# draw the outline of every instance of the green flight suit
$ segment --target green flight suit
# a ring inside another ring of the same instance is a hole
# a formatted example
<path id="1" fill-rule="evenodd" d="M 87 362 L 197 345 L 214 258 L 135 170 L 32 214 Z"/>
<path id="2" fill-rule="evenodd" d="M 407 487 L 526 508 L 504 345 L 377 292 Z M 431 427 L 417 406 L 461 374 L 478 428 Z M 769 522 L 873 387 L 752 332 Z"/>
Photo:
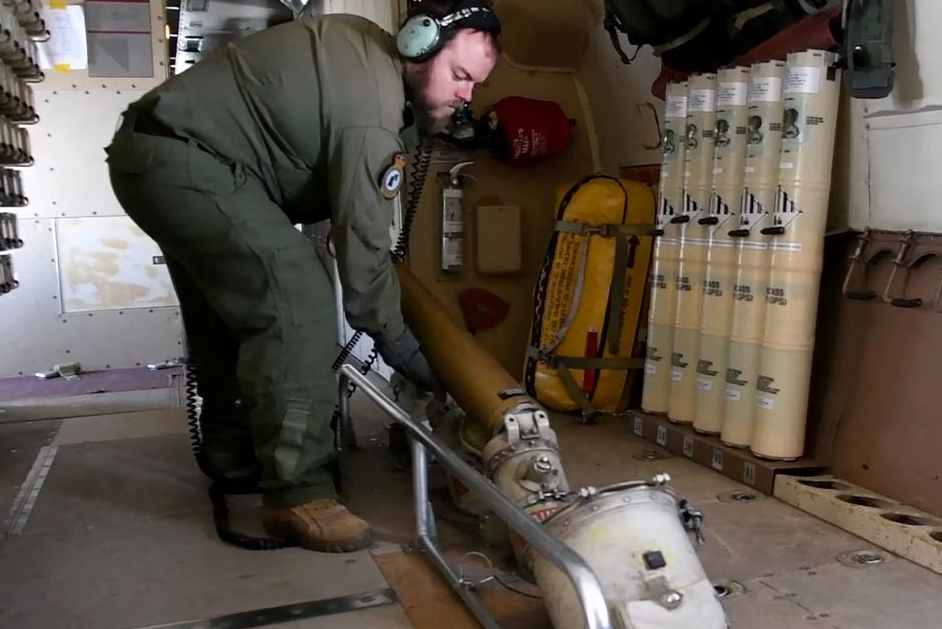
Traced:
<path id="1" fill-rule="evenodd" d="M 165 255 L 180 302 L 192 360 L 204 402 L 202 424 L 205 448 L 231 449 L 250 440 L 260 464 L 266 505 L 292 506 L 337 493 L 325 465 L 335 457 L 330 421 L 338 399 L 332 364 L 338 352 L 333 285 L 311 242 L 293 226 L 329 220 L 349 324 L 375 338 L 396 339 L 405 329 L 399 302 L 399 287 L 390 254 L 393 202 L 381 193 L 383 173 L 412 147 L 403 138 L 414 137 L 393 36 L 365 19 L 348 15 L 329 15 L 282 24 L 229 43 L 132 103 L 106 151 L 114 193 L 130 218 L 157 243 Z M 236 397 L 241 399 L 240 413 L 233 410 Z"/>

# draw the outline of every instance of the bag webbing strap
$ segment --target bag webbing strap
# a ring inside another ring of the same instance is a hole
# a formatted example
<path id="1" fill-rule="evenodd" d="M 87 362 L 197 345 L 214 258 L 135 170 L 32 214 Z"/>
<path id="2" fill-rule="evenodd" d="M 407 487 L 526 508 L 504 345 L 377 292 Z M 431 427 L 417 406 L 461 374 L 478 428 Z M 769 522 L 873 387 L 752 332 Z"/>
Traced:
<path id="1" fill-rule="evenodd" d="M 656 224 L 612 224 L 608 223 L 598 224 L 593 224 L 562 220 L 557 220 L 554 227 L 555 231 L 568 233 L 596 235 L 604 237 L 613 237 L 618 235 L 637 236 L 654 236 L 657 229 Z"/>
<path id="2" fill-rule="evenodd" d="M 576 276 L 576 283 L 566 316 L 560 326 L 554 338 L 546 346 L 545 351 L 552 352 L 564 338 L 572 324 L 578 311 L 581 300 L 587 263 L 590 242 L 588 238 L 582 239 L 579 256 L 579 266 Z"/>
<path id="3" fill-rule="evenodd" d="M 645 362 L 643 358 L 597 357 L 571 356 L 562 356 L 542 351 L 530 345 L 527 349 L 527 356 L 544 363 L 557 370 L 557 374 L 561 383 L 570 397 L 585 415 L 592 415 L 598 412 L 575 380 L 570 369 L 609 369 L 632 370 L 643 369 Z"/>
<path id="4" fill-rule="evenodd" d="M 618 355 L 622 329 L 624 295 L 625 297 L 625 284 L 627 276 L 630 243 L 627 237 L 622 235 L 617 238 L 614 265 L 609 292 L 609 307 L 610 319 L 607 332 L 607 337 L 610 353 Z"/>
<path id="5" fill-rule="evenodd" d="M 611 357 L 564 356 L 547 352 L 530 345 L 527 349 L 527 356 L 533 359 L 544 363 L 553 368 L 557 368 L 561 365 L 576 369 L 604 369 L 625 370 L 642 369 L 646 361 L 642 358 L 620 357 Z"/>

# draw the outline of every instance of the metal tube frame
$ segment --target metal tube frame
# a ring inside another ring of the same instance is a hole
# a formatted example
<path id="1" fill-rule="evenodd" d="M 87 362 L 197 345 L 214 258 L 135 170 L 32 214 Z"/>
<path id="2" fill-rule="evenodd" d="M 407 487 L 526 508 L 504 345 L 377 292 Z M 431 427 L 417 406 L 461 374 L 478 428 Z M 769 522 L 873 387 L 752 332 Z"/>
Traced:
<path id="1" fill-rule="evenodd" d="M 416 526 L 416 545 L 429 555 L 433 563 L 486 629 L 501 629 L 501 626 L 445 559 L 437 545 L 437 533 L 431 504 L 428 495 L 428 476 L 427 463 L 428 451 L 443 466 L 483 500 L 503 521 L 562 571 L 572 584 L 582 608 L 585 629 L 613 629 L 608 609 L 600 582 L 593 571 L 581 556 L 545 530 L 540 524 L 512 501 L 490 481 L 469 465 L 450 449 L 440 444 L 434 436 L 350 364 L 341 365 L 339 377 L 339 390 L 342 399 L 351 380 L 384 411 L 407 429 L 412 437 L 412 458 L 413 492 Z M 345 433 L 352 428 L 348 405 L 342 403 L 337 426 L 339 432 Z M 344 443 L 347 435 L 339 434 L 339 442 Z"/>

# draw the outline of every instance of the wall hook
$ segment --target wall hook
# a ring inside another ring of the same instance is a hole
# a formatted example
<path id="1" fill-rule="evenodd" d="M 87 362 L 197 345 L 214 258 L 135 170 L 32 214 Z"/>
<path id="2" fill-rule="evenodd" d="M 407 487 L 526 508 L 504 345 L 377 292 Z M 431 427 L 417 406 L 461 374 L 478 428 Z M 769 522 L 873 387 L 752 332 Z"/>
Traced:
<path id="1" fill-rule="evenodd" d="M 658 140 L 656 144 L 652 144 L 642 139 L 640 143 L 643 149 L 648 150 L 655 150 L 661 148 L 664 143 L 663 131 L 662 131 L 657 109 L 655 107 L 651 102 L 644 102 L 642 103 L 637 103 L 636 108 L 639 114 L 643 114 L 646 110 L 650 111 L 654 118 L 654 122 L 657 130 L 657 136 Z"/>
<path id="2" fill-rule="evenodd" d="M 900 269 L 904 269 L 904 289 L 903 293 L 905 293 L 906 280 L 908 280 L 909 270 L 906 266 L 905 261 L 906 254 L 912 244 L 914 234 L 912 230 L 908 230 L 900 240 L 900 246 L 893 260 L 893 268 L 889 278 L 884 288 L 883 299 L 884 303 L 890 303 L 899 307 L 917 307 L 922 304 L 920 299 L 918 304 L 911 301 L 907 301 L 900 297 L 895 298 L 890 296 L 891 289 L 894 283 L 897 273 Z M 902 306 L 903 302 L 915 305 Z"/>
<path id="3" fill-rule="evenodd" d="M 908 273 L 913 269 L 918 269 L 929 260 L 937 257 L 942 259 L 942 253 L 934 251 L 929 251 L 917 257 L 906 266 L 907 279 L 908 281 Z M 913 308 L 921 306 L 923 302 L 920 298 L 907 299 L 901 298 L 897 298 L 890 301 L 893 306 L 904 308 Z"/>
<path id="4" fill-rule="evenodd" d="M 909 278 L 911 271 L 920 267 L 929 260 L 936 257 L 942 258 L 942 253 L 932 251 L 924 253 L 907 262 L 905 260 L 906 253 L 913 243 L 913 231 L 909 229 L 901 239 L 901 246 L 893 262 L 894 266 L 884 290 L 883 300 L 895 307 L 911 309 L 920 307 L 923 303 L 921 298 L 909 298 L 905 296 Z M 893 298 L 891 294 L 897 273 L 901 268 L 903 272 L 903 288 L 899 296 Z"/>
<path id="5" fill-rule="evenodd" d="M 884 248 L 865 256 L 866 250 L 872 241 L 870 228 L 866 227 L 858 236 L 855 249 L 849 257 L 851 263 L 845 276 L 842 288 L 842 294 L 849 299 L 858 300 L 871 300 L 876 298 L 877 293 L 868 286 L 868 272 L 871 264 L 878 258 L 890 252 L 889 249 Z M 859 281 L 855 281 L 854 277 L 859 269 L 861 277 Z M 850 288 L 853 283 L 855 288 Z"/>

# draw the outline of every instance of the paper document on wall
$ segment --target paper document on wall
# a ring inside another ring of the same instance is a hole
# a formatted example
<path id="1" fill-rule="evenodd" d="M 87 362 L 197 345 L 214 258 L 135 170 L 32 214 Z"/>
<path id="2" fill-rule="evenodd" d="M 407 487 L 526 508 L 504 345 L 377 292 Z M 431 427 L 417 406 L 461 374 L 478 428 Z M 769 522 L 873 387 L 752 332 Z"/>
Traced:
<path id="1" fill-rule="evenodd" d="M 40 67 L 44 70 L 66 71 L 87 69 L 88 58 L 85 31 L 85 17 L 82 5 L 67 5 L 63 2 L 54 2 L 42 7 L 42 15 L 50 35 L 48 41 L 37 42 Z"/>
<path id="2" fill-rule="evenodd" d="M 89 33 L 151 33 L 151 6 L 146 0 L 88 0 L 85 5 Z"/>
<path id="3" fill-rule="evenodd" d="M 89 54 L 89 77 L 154 77 L 153 45 L 151 23 L 151 6 L 147 0 L 86 0 L 85 5 Z"/>

